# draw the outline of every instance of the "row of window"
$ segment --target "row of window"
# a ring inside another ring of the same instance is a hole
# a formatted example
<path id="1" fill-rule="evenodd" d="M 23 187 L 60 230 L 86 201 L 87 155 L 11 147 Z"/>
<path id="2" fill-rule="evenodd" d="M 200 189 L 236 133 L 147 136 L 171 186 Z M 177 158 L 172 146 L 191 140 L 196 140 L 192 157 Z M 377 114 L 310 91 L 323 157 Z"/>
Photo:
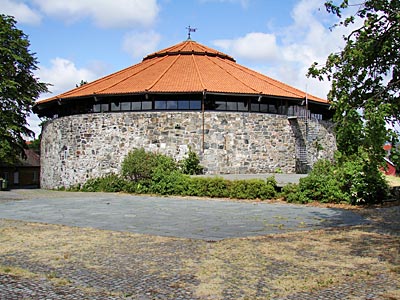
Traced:
<path id="1" fill-rule="evenodd" d="M 145 97 L 139 100 L 133 101 L 127 97 L 122 97 L 119 99 L 102 99 L 98 102 L 89 101 L 73 102 L 63 106 L 58 107 L 58 111 L 52 111 L 51 117 L 60 116 L 64 116 L 76 114 L 110 112 L 139 111 L 202 111 L 202 99 L 196 99 L 187 100 L 177 99 L 145 99 Z M 222 97 L 218 99 L 208 98 L 204 100 L 204 107 L 205 111 L 222 111 L 245 112 L 267 113 L 311 118 L 322 119 L 326 109 L 316 107 L 316 111 L 308 109 L 300 105 L 289 105 L 288 101 L 277 99 L 263 99 L 259 101 L 256 99 L 242 99 L 238 100 L 229 98 L 221 99 Z M 324 117 L 330 118 L 329 113 Z"/>
<path id="2" fill-rule="evenodd" d="M 156 100 L 153 107 L 153 101 L 144 101 L 126 102 L 98 103 L 93 105 L 93 112 L 126 111 L 135 111 L 158 110 L 201 110 L 201 100 Z M 230 111 L 234 111 L 245 112 L 249 111 L 249 106 L 247 102 L 221 101 L 205 101 L 205 110 Z M 284 114 L 286 109 L 285 105 L 258 103 L 251 103 L 251 112 L 259 112 L 279 114 Z"/>

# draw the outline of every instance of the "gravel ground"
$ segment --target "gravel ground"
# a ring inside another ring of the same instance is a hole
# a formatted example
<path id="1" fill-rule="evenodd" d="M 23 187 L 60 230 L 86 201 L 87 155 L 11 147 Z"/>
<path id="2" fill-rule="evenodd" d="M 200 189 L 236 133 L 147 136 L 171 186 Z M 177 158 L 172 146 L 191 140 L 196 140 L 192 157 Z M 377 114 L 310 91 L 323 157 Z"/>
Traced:
<path id="1" fill-rule="evenodd" d="M 369 222 L 364 224 L 334 228 L 275 234 L 244 238 L 233 238 L 217 241 L 209 241 L 185 238 L 166 237 L 105 230 L 11 220 L 0 219 L 0 299 L 226 299 L 400 299 L 400 256 L 400 206 L 393 205 L 358 209 L 354 210 Z M 13 199 L 26 200 L 35 192 L 16 192 Z M 63 197 L 69 197 L 68 193 L 59 193 Z"/>

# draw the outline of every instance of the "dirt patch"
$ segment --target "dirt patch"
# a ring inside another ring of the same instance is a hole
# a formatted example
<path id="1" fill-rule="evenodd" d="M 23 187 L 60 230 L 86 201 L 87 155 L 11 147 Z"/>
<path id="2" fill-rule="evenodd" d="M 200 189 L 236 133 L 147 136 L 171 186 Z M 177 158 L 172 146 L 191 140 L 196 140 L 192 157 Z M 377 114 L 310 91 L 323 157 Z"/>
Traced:
<path id="1" fill-rule="evenodd" d="M 398 209 L 389 207 L 364 209 L 361 213 L 371 220 L 371 224 L 351 227 L 271 235 L 261 237 L 232 239 L 216 242 L 151 236 L 120 232 L 4 220 L 0 220 L 0 283 L 3 277 L 8 288 L 0 288 L 0 299 L 4 293 L 20 293 L 25 297 L 36 299 L 29 291 L 35 290 L 31 285 L 39 287 L 46 284 L 45 290 L 54 293 L 53 299 L 85 298 L 98 299 L 272 299 L 316 298 L 321 296 L 327 299 L 349 298 L 354 299 L 365 299 L 366 294 L 375 299 L 399 299 L 400 254 L 400 237 L 394 234 L 397 226 L 388 221 L 396 217 Z M 26 290 L 13 288 L 13 284 L 22 285 L 30 283 Z M 384 234 L 379 230 L 388 225 L 392 226 Z M 21 294 L 14 294 L 18 298 Z"/>

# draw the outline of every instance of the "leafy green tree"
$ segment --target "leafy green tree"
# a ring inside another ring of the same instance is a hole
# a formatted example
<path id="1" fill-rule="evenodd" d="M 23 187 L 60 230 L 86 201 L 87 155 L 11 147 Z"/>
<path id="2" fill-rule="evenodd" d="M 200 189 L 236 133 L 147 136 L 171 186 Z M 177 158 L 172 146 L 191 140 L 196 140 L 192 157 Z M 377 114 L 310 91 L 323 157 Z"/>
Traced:
<path id="1" fill-rule="evenodd" d="M 357 154 L 360 147 L 367 153 L 372 164 L 379 165 L 384 155 L 382 147 L 387 138 L 387 132 L 385 126 L 388 122 L 398 122 L 400 114 L 400 0 L 367 0 L 351 5 L 348 0 L 340 1 L 326 1 L 325 5 L 328 12 L 337 16 L 340 21 L 334 26 L 351 26 L 361 20 L 362 25 L 344 38 L 346 44 L 342 51 L 330 54 L 324 66 L 314 63 L 309 70 L 309 75 L 323 80 L 327 78 L 332 81 L 332 87 L 328 97 L 336 111 L 334 118 L 337 125 L 337 134 L 338 150 L 347 155 Z M 349 13 L 355 9 L 355 13 L 345 18 L 343 13 Z"/>
<path id="2" fill-rule="evenodd" d="M 40 155 L 40 138 L 36 138 L 38 139 L 35 139 L 27 143 L 27 147 L 35 152 Z"/>
<path id="3" fill-rule="evenodd" d="M 33 73 L 37 68 L 37 61 L 33 53 L 29 51 L 30 44 L 26 35 L 16 27 L 16 22 L 12 16 L 0 15 L 0 162 L 12 163 L 20 157 L 24 155 L 25 142 L 24 137 L 34 136 L 33 132 L 29 130 L 26 118 L 31 112 L 32 106 L 41 93 L 47 91 L 47 85 L 41 82 L 35 77 Z"/>

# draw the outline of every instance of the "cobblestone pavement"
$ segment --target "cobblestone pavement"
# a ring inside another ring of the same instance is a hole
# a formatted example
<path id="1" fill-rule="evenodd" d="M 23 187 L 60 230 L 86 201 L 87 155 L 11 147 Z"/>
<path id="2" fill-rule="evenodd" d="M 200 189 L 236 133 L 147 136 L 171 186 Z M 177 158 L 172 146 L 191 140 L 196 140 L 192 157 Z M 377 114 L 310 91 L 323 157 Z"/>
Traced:
<path id="1" fill-rule="evenodd" d="M 385 299 L 400 299 L 400 256 L 400 206 L 359 209 L 355 211 L 368 220 L 367 224 L 309 231 L 276 234 L 247 238 L 236 238 L 217 241 L 211 241 L 155 236 L 123 232 L 0 219 L 0 299 L 160 299 Z M 16 194 L 21 199 L 26 199 L 23 194 Z"/>
<path id="2" fill-rule="evenodd" d="M 103 229 L 164 236 L 191 238 L 209 240 L 218 240 L 229 238 L 256 236 L 261 236 L 266 234 L 322 228 L 362 224 L 366 221 L 359 215 L 347 210 L 322 207 L 312 207 L 283 203 L 272 203 L 252 201 L 234 201 L 168 197 L 137 196 L 119 193 L 80 193 L 72 192 L 62 193 L 54 191 L 21 190 L 13 192 L 21 199 L 17 201 L 0 201 L 0 218 L 9 219 Z M 31 197 L 24 201 L 23 197 Z"/>

